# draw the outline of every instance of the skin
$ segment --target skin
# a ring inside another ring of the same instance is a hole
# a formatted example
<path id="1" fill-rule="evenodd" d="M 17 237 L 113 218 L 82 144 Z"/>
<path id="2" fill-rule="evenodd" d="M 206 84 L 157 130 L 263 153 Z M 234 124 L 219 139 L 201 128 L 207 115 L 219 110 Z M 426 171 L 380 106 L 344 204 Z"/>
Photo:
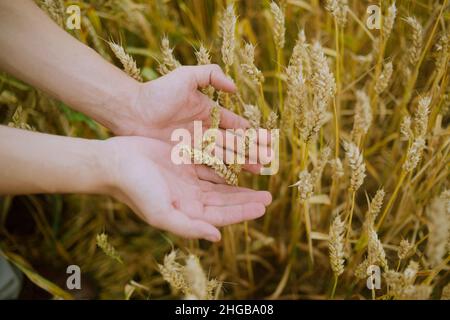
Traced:
<path id="1" fill-rule="evenodd" d="M 188 238 L 202 238 L 216 242 L 221 238 L 217 227 L 260 217 L 271 200 L 270 193 L 226 186 L 209 168 L 195 165 L 174 165 L 170 160 L 170 134 L 174 129 L 184 128 L 192 132 L 194 120 L 200 120 L 207 127 L 209 123 L 209 115 L 213 102 L 198 90 L 209 85 L 226 92 L 234 92 L 236 87 L 217 65 L 181 67 L 165 76 L 147 83 L 139 83 L 102 58 L 93 50 L 75 39 L 55 24 L 30 0 L 0 1 L 0 69 L 44 91 L 104 125 L 117 135 L 124 136 L 101 141 L 59 137 L 0 127 L 0 167 L 8 169 L 0 172 L 0 194 L 48 193 L 81 193 L 108 194 L 124 202 L 149 224 Z M 248 128 L 248 121 L 229 111 L 221 108 L 221 129 Z M 246 169 L 257 173 L 259 165 L 245 165 Z M 260 147 L 266 148 L 269 140 L 258 139 Z M 218 148 L 226 148 L 219 143 Z"/>
<path id="2" fill-rule="evenodd" d="M 170 160 L 171 146 L 159 140 L 141 137 L 117 137 L 102 141 L 56 136 L 0 126 L 0 194 L 69 193 L 102 194 L 112 196 L 128 205 L 139 216 L 149 224 L 187 238 L 201 238 L 211 241 L 220 241 L 219 227 L 257 218 L 264 214 L 265 208 L 271 201 L 271 194 L 265 191 L 260 191 L 214 183 L 217 178 L 211 170 L 203 166 L 189 165 L 175 165 Z"/>

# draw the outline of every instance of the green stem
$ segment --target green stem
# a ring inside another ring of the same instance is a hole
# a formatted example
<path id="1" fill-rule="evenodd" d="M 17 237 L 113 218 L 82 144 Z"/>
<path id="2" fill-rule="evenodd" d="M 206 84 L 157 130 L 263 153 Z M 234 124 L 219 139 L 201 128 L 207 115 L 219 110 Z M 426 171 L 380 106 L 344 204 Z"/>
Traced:
<path id="1" fill-rule="evenodd" d="M 338 276 L 334 275 L 334 278 L 332 290 L 330 295 L 330 299 L 334 299 L 335 294 L 337 286 L 338 280 Z"/>
<path id="2" fill-rule="evenodd" d="M 352 221 L 354 208 L 356 191 L 352 191 L 351 198 L 349 213 L 347 217 L 348 217 L 347 229 L 346 238 L 346 244 L 348 243 L 352 230 Z"/>
<path id="3" fill-rule="evenodd" d="M 384 210 L 376 227 L 377 230 L 379 230 L 383 223 L 390 209 L 394 203 L 400 189 L 404 180 L 407 175 L 407 173 L 403 170 L 402 170 L 400 178 L 398 181 L 396 186 L 394 192 L 390 198 Z"/>
<path id="4" fill-rule="evenodd" d="M 312 243 L 311 230 L 311 221 L 309 213 L 309 209 L 307 201 L 303 201 L 303 208 L 305 223 L 306 232 L 307 234 L 308 248 L 311 264 L 314 265 L 313 247 Z"/>
<path id="5" fill-rule="evenodd" d="M 282 71 L 282 50 L 283 49 L 279 48 L 277 50 L 277 66 L 278 86 L 279 105 L 279 109 L 280 115 L 283 111 L 283 90 L 281 74 L 282 74 L 281 69 Z"/>

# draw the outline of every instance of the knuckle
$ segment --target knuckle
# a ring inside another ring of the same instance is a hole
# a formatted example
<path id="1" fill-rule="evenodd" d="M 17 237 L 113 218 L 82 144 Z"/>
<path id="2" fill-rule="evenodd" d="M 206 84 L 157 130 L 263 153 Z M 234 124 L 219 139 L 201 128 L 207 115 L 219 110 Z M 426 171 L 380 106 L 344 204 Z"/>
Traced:
<path id="1" fill-rule="evenodd" d="M 217 64 L 211 64 L 211 68 L 213 72 L 222 72 L 222 71 L 221 67 Z"/>

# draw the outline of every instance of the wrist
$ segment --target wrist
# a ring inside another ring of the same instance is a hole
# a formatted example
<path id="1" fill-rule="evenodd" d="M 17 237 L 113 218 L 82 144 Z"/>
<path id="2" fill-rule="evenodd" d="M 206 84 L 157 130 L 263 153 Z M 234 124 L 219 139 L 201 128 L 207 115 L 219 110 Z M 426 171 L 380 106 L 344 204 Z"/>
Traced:
<path id="1" fill-rule="evenodd" d="M 87 180 L 84 188 L 86 193 L 95 194 L 112 195 L 116 185 L 114 165 L 115 161 L 115 154 L 110 145 L 109 140 L 89 140 L 87 143 L 87 148 L 90 160 L 89 170 L 89 175 L 92 179 Z"/>
<path id="2" fill-rule="evenodd" d="M 139 126 L 141 118 L 138 105 L 142 84 L 130 78 L 130 81 L 113 92 L 110 98 L 104 103 L 109 103 L 114 111 L 110 113 L 107 126 L 116 135 L 124 136 L 135 135 L 136 129 Z"/>

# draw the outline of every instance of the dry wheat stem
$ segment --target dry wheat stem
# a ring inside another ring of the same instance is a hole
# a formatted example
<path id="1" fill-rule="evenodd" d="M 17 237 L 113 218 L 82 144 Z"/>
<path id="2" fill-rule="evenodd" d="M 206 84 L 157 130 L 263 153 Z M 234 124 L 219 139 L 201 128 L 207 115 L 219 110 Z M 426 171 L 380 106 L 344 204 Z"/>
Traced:
<path id="1" fill-rule="evenodd" d="M 111 41 L 108 42 L 108 43 L 112 51 L 122 64 L 125 72 L 133 78 L 138 81 L 141 82 L 143 81 L 140 70 L 139 69 L 136 64 L 135 60 L 128 54 L 127 54 L 122 46 Z"/>

